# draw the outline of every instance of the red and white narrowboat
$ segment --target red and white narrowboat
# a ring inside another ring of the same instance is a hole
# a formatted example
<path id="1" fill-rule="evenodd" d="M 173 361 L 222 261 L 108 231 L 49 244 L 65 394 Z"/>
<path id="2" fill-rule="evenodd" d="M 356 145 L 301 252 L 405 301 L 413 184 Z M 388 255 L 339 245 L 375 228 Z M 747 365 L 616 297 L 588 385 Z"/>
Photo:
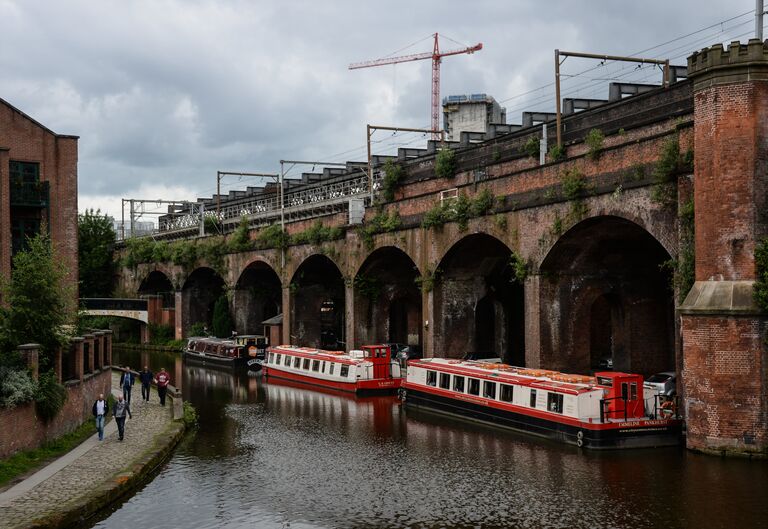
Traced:
<path id="1" fill-rule="evenodd" d="M 331 351 L 286 345 L 269 348 L 264 366 L 264 374 L 268 377 L 275 377 L 340 390 L 358 393 L 394 391 L 401 387 L 402 377 L 399 363 L 392 359 L 390 348 L 385 345 L 373 345 L 365 346 L 360 350 L 351 350 L 349 354 L 339 351 Z"/>
<path id="2" fill-rule="evenodd" d="M 497 363 L 432 358 L 409 361 L 406 380 L 400 392 L 401 398 L 408 407 L 424 408 L 465 417 L 591 449 L 638 448 L 676 445 L 680 443 L 682 432 L 682 421 L 671 401 L 660 402 L 661 396 L 649 395 L 644 398 L 642 375 L 617 372 L 598 372 L 595 376 L 571 375 L 548 370 L 519 368 Z"/>

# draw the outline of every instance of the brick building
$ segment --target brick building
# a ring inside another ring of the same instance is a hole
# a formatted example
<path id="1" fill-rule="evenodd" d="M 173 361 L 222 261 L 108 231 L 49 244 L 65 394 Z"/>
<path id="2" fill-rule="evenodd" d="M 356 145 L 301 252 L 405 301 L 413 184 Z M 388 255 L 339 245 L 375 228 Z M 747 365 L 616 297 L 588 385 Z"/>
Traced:
<path id="1" fill-rule="evenodd" d="M 77 185 L 78 136 L 57 134 L 4 100 L 0 98 L 0 274 L 9 277 L 12 256 L 25 246 L 25 237 L 34 235 L 47 225 L 56 253 L 67 268 L 71 281 L 76 285 L 78 278 Z"/>

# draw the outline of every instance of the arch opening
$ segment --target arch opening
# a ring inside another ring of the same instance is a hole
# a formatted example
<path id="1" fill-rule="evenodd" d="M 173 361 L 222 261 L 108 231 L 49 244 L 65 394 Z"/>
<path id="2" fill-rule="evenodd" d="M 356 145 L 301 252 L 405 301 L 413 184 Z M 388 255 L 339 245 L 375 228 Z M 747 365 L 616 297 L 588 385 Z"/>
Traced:
<path id="1" fill-rule="evenodd" d="M 222 277 L 212 269 L 204 267 L 193 271 L 187 279 L 182 289 L 183 320 L 182 324 L 184 336 L 188 335 L 188 331 L 194 324 L 201 324 L 211 330 L 215 303 L 222 296 L 226 294 L 226 286 Z"/>
<path id="2" fill-rule="evenodd" d="M 282 312 L 282 289 L 281 282 L 276 272 L 266 263 L 257 261 L 245 268 L 237 282 L 233 294 L 233 317 L 238 334 L 262 334 L 263 329 L 260 323 Z"/>
<path id="3" fill-rule="evenodd" d="M 345 293 L 343 277 L 335 263 L 325 256 L 317 254 L 309 257 L 299 266 L 294 275 L 290 287 L 292 292 L 291 315 L 291 342 L 298 345 L 318 347 L 328 349 L 344 349 L 346 344 L 344 331 L 345 317 Z"/>

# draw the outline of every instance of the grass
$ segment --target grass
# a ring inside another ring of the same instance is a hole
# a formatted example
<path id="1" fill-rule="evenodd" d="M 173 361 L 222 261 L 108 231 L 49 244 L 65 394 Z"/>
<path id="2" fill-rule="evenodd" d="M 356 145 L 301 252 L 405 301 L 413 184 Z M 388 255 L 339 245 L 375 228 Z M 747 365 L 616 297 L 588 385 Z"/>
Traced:
<path id="1" fill-rule="evenodd" d="M 56 458 L 70 451 L 96 432 L 95 423 L 90 417 L 82 425 L 73 431 L 49 442 L 36 449 L 19 452 L 5 459 L 0 460 L 0 488 L 17 477 L 39 468 Z"/>

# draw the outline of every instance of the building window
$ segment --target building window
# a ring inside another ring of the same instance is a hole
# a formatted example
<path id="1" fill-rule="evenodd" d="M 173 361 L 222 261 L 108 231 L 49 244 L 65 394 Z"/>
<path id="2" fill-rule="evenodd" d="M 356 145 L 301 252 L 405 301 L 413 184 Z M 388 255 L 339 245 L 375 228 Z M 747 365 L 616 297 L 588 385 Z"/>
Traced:
<path id="1" fill-rule="evenodd" d="M 439 382 L 439 387 L 446 390 L 450 388 L 450 375 L 446 373 L 440 373 Z"/>
<path id="2" fill-rule="evenodd" d="M 436 386 L 437 384 L 437 375 L 436 371 L 432 371 L 428 370 L 426 376 L 426 384 L 430 386 Z"/>
<path id="3" fill-rule="evenodd" d="M 30 162 L 10 161 L 9 173 L 12 185 L 30 185 L 39 182 L 39 163 Z"/>
<path id="4" fill-rule="evenodd" d="M 479 379 L 469 378 L 468 381 L 468 393 L 472 395 L 479 395 L 480 393 L 480 381 Z"/>
<path id="5" fill-rule="evenodd" d="M 505 384 L 501 384 L 500 400 L 507 402 L 513 402 L 513 390 L 514 386 L 509 385 Z"/>
<path id="6" fill-rule="evenodd" d="M 347 365 L 342 365 L 340 371 L 340 376 L 343 378 L 347 378 L 349 373 L 349 366 Z"/>
<path id="7" fill-rule="evenodd" d="M 536 408 L 536 390 L 531 388 L 530 393 L 530 407 L 535 408 Z"/>
<path id="8" fill-rule="evenodd" d="M 465 382 L 465 378 L 461 376 L 454 376 L 453 379 L 453 390 L 457 392 L 464 393 Z"/>
<path id="9" fill-rule="evenodd" d="M 547 409 L 552 412 L 559 413 L 563 413 L 563 403 L 564 395 L 550 392 L 549 391 L 547 399 Z"/>
<path id="10" fill-rule="evenodd" d="M 495 399 L 496 397 L 496 383 L 487 381 L 484 381 L 483 394 L 484 398 Z"/>

